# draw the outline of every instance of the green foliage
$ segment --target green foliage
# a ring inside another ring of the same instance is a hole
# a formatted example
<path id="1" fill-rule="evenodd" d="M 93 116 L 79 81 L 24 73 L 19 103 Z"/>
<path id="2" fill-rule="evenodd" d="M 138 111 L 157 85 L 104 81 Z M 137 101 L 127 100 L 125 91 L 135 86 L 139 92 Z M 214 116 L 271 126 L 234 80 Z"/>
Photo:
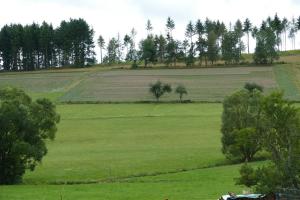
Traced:
<path id="1" fill-rule="evenodd" d="M 241 53 L 242 47 L 240 44 L 240 39 L 237 33 L 235 32 L 228 32 L 224 34 L 222 42 L 222 56 L 224 61 L 225 59 L 225 64 L 239 63 L 241 59 Z"/>
<path id="2" fill-rule="evenodd" d="M 113 37 L 109 42 L 107 48 L 107 57 L 103 59 L 106 60 L 107 63 L 111 64 L 116 63 L 120 61 L 120 57 L 119 59 L 117 51 L 119 47 L 119 45 L 116 39 L 116 38 Z"/>
<path id="3" fill-rule="evenodd" d="M 173 63 L 174 67 L 176 64 L 177 55 L 178 47 L 178 42 L 176 41 L 172 38 L 167 38 L 167 42 L 168 40 L 166 47 L 166 52 L 165 56 L 166 58 L 165 62 L 168 66 Z"/>
<path id="4" fill-rule="evenodd" d="M 254 92 L 254 90 L 259 90 L 257 91 L 263 92 L 264 89 L 263 86 L 260 85 L 256 83 L 252 82 L 253 83 L 247 82 L 244 87 L 246 89 L 250 92 Z"/>
<path id="5" fill-rule="evenodd" d="M 152 84 L 150 84 L 150 89 L 149 91 L 153 94 L 157 101 L 159 101 L 159 98 L 166 93 L 170 93 L 172 90 L 171 86 L 168 84 L 163 84 L 162 82 L 158 81 L 156 83 Z"/>
<path id="6" fill-rule="evenodd" d="M 10 88 L 0 89 L 0 128 L 1 126 L 0 135 L 0 184 L 12 184 L 21 182 L 23 174 L 24 174 L 26 169 L 34 170 L 35 166 L 40 162 L 47 152 L 45 141 L 47 139 L 54 139 L 56 130 L 56 125 L 59 121 L 59 116 L 56 114 L 55 107 L 48 99 L 39 99 L 33 103 L 30 97 L 28 96 L 21 90 Z"/>
<path id="7" fill-rule="evenodd" d="M 45 22 L 41 25 L 34 23 L 30 25 L 23 26 L 19 24 L 13 24 L 4 26 L 0 32 L 0 54 L 3 60 L 3 66 L 5 70 L 31 70 L 54 67 L 71 65 L 83 67 L 88 63 L 92 63 L 95 61 L 93 47 L 94 49 L 93 36 L 94 32 L 86 22 L 82 19 L 70 19 L 70 21 L 62 21 L 58 28 L 54 29 L 52 25 Z"/>
<path id="8" fill-rule="evenodd" d="M 246 20 L 244 22 L 243 32 L 247 33 L 247 44 L 248 54 L 250 53 L 249 38 L 249 34 L 252 30 L 252 25 L 249 19 L 247 17 Z"/>
<path id="9" fill-rule="evenodd" d="M 156 49 L 155 42 L 153 36 L 149 35 L 151 36 L 146 37 L 148 38 L 144 40 L 141 43 L 141 59 L 143 59 L 146 67 L 148 66 L 148 63 L 153 63 L 155 64 L 157 60 L 156 57 L 157 54 Z"/>
<path id="10" fill-rule="evenodd" d="M 274 92 L 264 98 L 261 102 L 262 107 L 261 111 L 262 117 L 259 122 L 263 128 L 263 130 L 260 135 L 259 139 L 262 144 L 263 149 L 270 154 L 270 159 L 271 163 L 255 170 L 247 167 L 242 168 L 241 173 L 241 177 L 237 183 L 248 185 L 246 186 L 254 186 L 257 191 L 265 193 L 270 192 L 274 192 L 279 188 L 299 188 L 300 182 L 299 176 L 300 174 L 300 163 L 299 159 L 300 151 L 300 120 L 299 109 L 295 107 L 292 103 L 283 98 L 283 94 L 279 92 Z"/>
<path id="11" fill-rule="evenodd" d="M 100 59 L 101 59 L 100 61 L 102 64 L 103 60 L 103 56 L 102 51 L 105 47 L 105 42 L 104 38 L 100 35 L 97 41 L 98 45 L 100 49 Z"/>
<path id="12" fill-rule="evenodd" d="M 253 186 L 257 183 L 255 170 L 249 164 L 245 163 L 246 164 L 242 165 L 239 171 L 240 175 L 240 177 L 236 179 L 236 184 L 240 185 L 244 185 L 248 187 L 252 187 Z"/>
<path id="13" fill-rule="evenodd" d="M 188 94 L 188 93 L 184 85 L 178 85 L 175 90 L 175 93 L 179 94 L 180 103 L 181 101 L 182 103 L 182 98 L 184 94 Z"/>
<path id="14" fill-rule="evenodd" d="M 277 43 L 276 42 L 276 36 L 273 31 L 270 27 L 264 27 L 266 28 L 262 28 L 256 35 L 256 45 L 255 52 L 253 58 L 255 63 L 260 64 L 272 64 L 274 61 L 275 60 L 279 59 L 279 56 L 277 52 L 275 47 Z"/>
<path id="15" fill-rule="evenodd" d="M 259 139 L 262 129 L 259 123 L 261 119 L 261 107 L 262 95 L 260 91 L 255 89 L 251 91 L 245 89 L 235 93 L 228 97 L 226 97 L 223 103 L 222 126 L 221 130 L 222 134 L 222 151 L 230 160 L 250 161 L 254 158 L 255 154 L 259 151 L 261 147 L 261 143 Z"/>
<path id="16" fill-rule="evenodd" d="M 211 63 L 212 64 L 218 60 L 219 46 L 218 48 L 217 39 L 217 35 L 212 31 L 210 32 L 209 32 L 207 40 L 207 57 L 208 59 Z"/>
<path id="17" fill-rule="evenodd" d="M 162 35 L 157 36 L 156 34 L 155 39 L 155 45 L 157 48 L 157 55 L 156 55 L 159 62 L 163 63 L 164 61 L 166 49 L 166 46 L 167 42 L 164 36 Z"/>

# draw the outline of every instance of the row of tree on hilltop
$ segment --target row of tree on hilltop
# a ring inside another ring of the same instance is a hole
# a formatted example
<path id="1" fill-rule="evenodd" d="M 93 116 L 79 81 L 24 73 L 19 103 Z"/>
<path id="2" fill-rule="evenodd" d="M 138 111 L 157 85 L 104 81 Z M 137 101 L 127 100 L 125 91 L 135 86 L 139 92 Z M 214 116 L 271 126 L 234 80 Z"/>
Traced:
<path id="1" fill-rule="evenodd" d="M 252 37 L 256 39 L 256 46 L 253 58 L 254 62 L 258 64 L 264 64 L 273 63 L 278 57 L 278 51 L 286 48 L 287 36 L 291 39 L 295 49 L 295 39 L 297 31 L 300 29 L 300 16 L 297 20 L 293 19 L 290 21 L 285 18 L 280 19 L 277 14 L 273 17 L 269 17 L 261 23 L 259 27 L 253 26 L 248 18 L 244 22 L 237 20 L 231 27 L 226 27 L 224 23 L 218 20 L 214 21 L 207 18 L 205 21 L 197 20 L 194 24 L 191 20 L 187 25 L 184 40 L 177 40 L 172 36 L 175 29 L 175 23 L 173 19 L 168 17 L 166 24 L 166 34 L 155 35 L 152 33 L 153 27 L 149 19 L 146 24 L 147 37 L 143 39 L 137 44 L 136 37 L 137 33 L 134 28 L 129 34 L 125 34 L 123 40 L 118 34 L 118 37 L 112 37 L 107 43 L 100 34 L 97 42 L 100 48 L 100 52 L 101 56 L 100 63 L 109 64 L 126 63 L 136 63 L 142 60 L 146 67 L 150 64 L 163 63 L 168 66 L 175 66 L 177 62 L 185 63 L 187 66 L 215 64 L 219 59 L 223 61 L 227 64 L 238 64 L 243 60 L 242 53 L 246 50 L 249 54 L 249 38 Z M 55 67 L 68 66 L 76 66 L 80 67 L 96 63 L 93 37 L 94 39 L 94 31 L 84 19 L 72 19 L 63 22 L 55 29 L 51 24 L 44 22 L 40 25 L 35 23 L 25 26 L 18 24 L 12 24 L 3 26 L 0 31 L 0 64 L 4 70 L 31 70 Z M 241 40 L 246 36 L 247 38 L 247 45 Z"/>
<path id="2" fill-rule="evenodd" d="M 293 48 L 295 48 L 295 39 L 297 31 L 300 29 L 300 16 L 297 20 L 293 19 L 289 22 L 286 18 L 280 19 L 277 14 L 273 18 L 269 17 L 263 21 L 260 27 L 253 26 L 251 22 L 248 18 L 243 22 L 239 20 L 231 27 L 227 28 L 223 22 L 218 21 L 213 21 L 207 18 L 205 21 L 198 20 L 194 23 L 191 21 L 187 24 L 185 34 L 186 38 L 182 41 L 174 39 L 173 34 L 175 27 L 175 22 L 169 16 L 166 23 L 166 35 L 152 35 L 153 27 L 149 19 L 146 24 L 147 37 L 138 43 L 140 48 L 136 49 L 136 32 L 133 28 L 131 33 L 125 35 L 123 41 L 118 37 L 109 39 L 107 46 L 101 34 L 98 39 L 98 44 L 100 48 L 101 56 L 101 62 L 110 64 L 119 63 L 125 61 L 143 60 L 145 65 L 151 64 L 162 63 L 175 66 L 177 62 L 185 62 L 186 66 L 191 66 L 196 63 L 201 66 L 204 62 L 205 66 L 209 63 L 213 64 L 219 60 L 223 60 L 227 64 L 239 63 L 243 60 L 242 53 L 246 50 L 250 54 L 250 48 L 249 41 L 251 36 L 256 39 L 256 44 L 255 53 L 253 57 L 254 62 L 260 64 L 265 64 L 272 63 L 275 59 L 279 58 L 278 51 L 286 49 L 287 37 L 291 39 Z M 107 53 L 102 60 L 102 52 L 105 48 Z M 244 44 L 242 37 L 247 36 L 247 44 Z"/>

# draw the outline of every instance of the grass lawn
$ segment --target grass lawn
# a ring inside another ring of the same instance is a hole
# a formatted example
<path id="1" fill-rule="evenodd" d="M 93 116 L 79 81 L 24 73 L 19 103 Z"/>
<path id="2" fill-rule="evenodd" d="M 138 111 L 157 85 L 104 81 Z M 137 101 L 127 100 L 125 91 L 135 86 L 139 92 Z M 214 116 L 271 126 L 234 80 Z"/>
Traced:
<path id="1" fill-rule="evenodd" d="M 27 172 L 24 178 L 24 184 L 17 186 L 0 186 L 0 199 L 10 200 L 27 199 L 35 199 L 52 200 L 61 198 L 73 200 L 80 199 L 175 199 L 200 199 L 209 200 L 214 199 L 229 191 L 241 192 L 242 188 L 234 184 L 234 178 L 238 176 L 238 166 L 212 167 L 218 164 L 222 164 L 226 162 L 220 151 L 220 120 L 222 108 L 220 104 L 136 104 L 58 105 L 58 112 L 62 115 L 56 140 L 48 143 L 49 151 L 42 164 L 33 172 Z M 60 185 L 68 182 L 76 185 Z"/>
<path id="2" fill-rule="evenodd" d="M 91 105 L 58 105 L 58 111 L 61 115 L 61 121 L 59 125 L 56 140 L 48 143 L 49 151 L 42 164 L 33 172 L 26 173 L 24 181 L 28 184 L 37 183 L 49 183 L 70 181 L 79 182 L 86 182 L 124 177 L 148 175 L 179 171 L 217 165 L 224 162 L 224 158 L 220 151 L 220 128 L 221 104 L 107 104 Z"/>
<path id="3" fill-rule="evenodd" d="M 0 199 L 11 200 L 21 200 L 25 199 L 36 200 L 55 200 L 59 199 L 68 200 L 78 200 L 85 199 L 94 200 L 98 199 L 115 200 L 140 200 L 159 199 L 163 200 L 167 199 L 174 200 L 216 200 L 222 194 L 226 194 L 230 191 L 232 192 L 241 193 L 243 188 L 235 185 L 234 180 L 238 175 L 239 165 L 235 165 L 233 166 L 228 166 L 182 172 L 173 174 L 169 174 L 139 178 L 135 178 L 127 179 L 116 182 L 96 184 L 76 185 L 31 185 L 9 186 L 0 186 Z"/>

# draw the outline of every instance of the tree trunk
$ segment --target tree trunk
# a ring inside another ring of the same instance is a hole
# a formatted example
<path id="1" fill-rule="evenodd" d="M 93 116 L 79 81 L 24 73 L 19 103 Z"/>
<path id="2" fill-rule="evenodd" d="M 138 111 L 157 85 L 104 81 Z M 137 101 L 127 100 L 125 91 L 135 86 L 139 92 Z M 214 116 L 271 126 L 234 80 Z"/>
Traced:
<path id="1" fill-rule="evenodd" d="M 247 32 L 247 38 L 248 46 L 247 44 L 248 48 L 248 55 L 250 53 L 249 48 L 249 32 Z"/>
<path id="2" fill-rule="evenodd" d="M 101 65 L 103 63 L 102 54 L 102 48 L 100 48 L 100 57 Z"/>

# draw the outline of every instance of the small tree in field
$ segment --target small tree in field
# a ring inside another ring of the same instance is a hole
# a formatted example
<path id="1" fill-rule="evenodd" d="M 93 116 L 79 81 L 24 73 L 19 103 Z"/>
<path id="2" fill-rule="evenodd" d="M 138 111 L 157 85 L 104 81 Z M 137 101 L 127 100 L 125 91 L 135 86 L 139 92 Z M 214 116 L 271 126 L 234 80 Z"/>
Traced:
<path id="1" fill-rule="evenodd" d="M 172 90 L 171 85 L 167 84 L 163 84 L 162 82 L 158 81 L 156 83 L 152 84 L 150 84 L 150 90 L 149 90 L 153 95 L 156 99 L 158 102 L 160 98 L 163 94 L 172 92 Z"/>
<path id="2" fill-rule="evenodd" d="M 59 121 L 59 116 L 55 110 L 55 105 L 46 99 L 39 99 L 34 101 L 21 90 L 9 88 L 0 90 L 0 168 L 0 184 L 13 184 L 21 182 L 26 169 L 34 170 L 35 167 L 42 159 L 46 155 L 47 151 L 45 140 L 48 139 L 54 139 L 56 131 L 56 125 Z"/>
<path id="3" fill-rule="evenodd" d="M 182 102 L 182 99 L 183 95 L 188 93 L 186 89 L 183 85 L 181 85 L 177 86 L 177 88 L 175 89 L 175 93 L 179 94 L 180 102 Z"/>

